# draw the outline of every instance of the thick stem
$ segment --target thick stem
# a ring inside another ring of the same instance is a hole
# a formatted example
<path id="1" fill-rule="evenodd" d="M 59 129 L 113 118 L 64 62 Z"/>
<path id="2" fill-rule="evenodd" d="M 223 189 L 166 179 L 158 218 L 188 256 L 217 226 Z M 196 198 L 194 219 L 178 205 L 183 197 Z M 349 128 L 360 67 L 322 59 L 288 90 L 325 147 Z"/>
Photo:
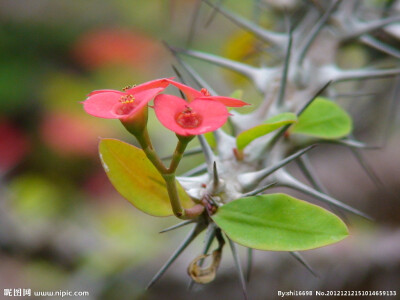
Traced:
<path id="1" fill-rule="evenodd" d="M 192 219 L 198 216 L 203 213 L 204 209 L 203 205 L 198 204 L 188 209 L 183 208 L 180 202 L 176 184 L 175 175 L 174 173 L 172 174 L 162 174 L 163 177 L 166 183 L 169 197 L 173 212 L 175 216 L 181 219 Z"/>
<path id="2" fill-rule="evenodd" d="M 146 127 L 144 130 L 134 136 L 136 137 L 147 157 L 157 169 L 161 174 L 166 173 L 167 169 L 161 160 L 158 156 L 153 147 Z"/>
<path id="3" fill-rule="evenodd" d="M 175 216 L 182 219 L 192 219 L 202 214 L 204 210 L 204 206 L 198 204 L 193 207 L 189 209 L 184 209 L 181 204 L 179 198 L 176 185 L 175 173 L 178 166 L 183 156 L 185 150 L 188 144 L 193 138 L 194 136 L 185 137 L 181 136 L 178 136 L 178 142 L 172 158 L 170 166 L 167 171 L 162 174 L 166 182 L 170 200 L 173 211 Z"/>
<path id="4" fill-rule="evenodd" d="M 174 172 L 173 174 L 162 174 L 163 177 L 166 183 L 169 196 L 172 208 L 175 216 L 182 219 L 186 219 L 185 216 L 185 212 L 180 202 L 176 185 L 175 176 Z"/>
<path id="5" fill-rule="evenodd" d="M 178 137 L 178 139 L 179 139 L 175 150 L 173 154 L 169 169 L 168 169 L 167 173 L 174 174 L 183 156 L 185 150 L 188 144 L 192 139 L 194 137 Z"/>
<path id="6" fill-rule="evenodd" d="M 145 127 L 136 137 L 147 157 L 157 169 L 165 180 L 172 209 L 175 216 L 181 219 L 193 219 L 202 214 L 204 210 L 204 206 L 198 204 L 189 209 L 184 209 L 180 202 L 176 184 L 175 173 L 176 170 L 182 157 L 187 145 L 193 137 L 182 137 L 178 136 L 179 140 L 171 161 L 170 169 L 165 167 L 165 166 L 153 148 L 147 129 Z"/>

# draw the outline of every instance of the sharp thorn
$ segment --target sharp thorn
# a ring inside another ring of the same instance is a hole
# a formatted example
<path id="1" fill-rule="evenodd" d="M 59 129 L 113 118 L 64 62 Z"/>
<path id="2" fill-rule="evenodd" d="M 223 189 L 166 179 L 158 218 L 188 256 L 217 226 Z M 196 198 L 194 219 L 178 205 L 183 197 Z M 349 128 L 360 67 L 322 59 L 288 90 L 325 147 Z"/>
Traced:
<path id="1" fill-rule="evenodd" d="M 328 87 L 332 82 L 333 81 L 329 81 L 321 87 L 314 95 L 311 99 L 310 98 L 297 113 L 298 118 L 307 108 L 308 108 L 310 104 L 322 94 Z"/>
<path id="2" fill-rule="evenodd" d="M 174 72 L 180 81 L 185 84 L 185 82 L 182 75 L 175 65 L 172 64 L 171 66 Z"/>
<path id="3" fill-rule="evenodd" d="M 218 173 L 217 166 L 216 162 L 214 160 L 213 167 L 213 184 L 214 190 L 218 190 L 219 185 L 220 181 Z"/>
<path id="4" fill-rule="evenodd" d="M 347 34 L 343 37 L 346 40 L 355 38 L 362 35 L 376 30 L 386 26 L 393 23 L 400 22 L 400 15 L 395 15 L 395 16 L 384 19 L 380 19 L 375 21 L 372 21 L 366 24 L 359 29 L 357 30 L 353 30 Z"/>
<path id="5" fill-rule="evenodd" d="M 172 47 L 168 44 L 165 41 L 164 44 L 167 48 L 172 54 L 175 58 L 186 71 L 189 75 L 195 82 L 198 86 L 200 88 L 205 88 L 213 95 L 217 95 L 216 91 L 196 72 L 193 68 L 186 63 L 178 56 L 178 52 L 179 52 L 176 48 Z"/>
<path id="6" fill-rule="evenodd" d="M 181 175 L 181 177 L 189 177 L 197 175 L 206 171 L 207 171 L 207 164 L 205 163 L 202 164 L 192 169 Z"/>
<path id="7" fill-rule="evenodd" d="M 205 88 L 209 91 L 211 95 L 217 96 L 218 94 L 199 74 L 189 65 L 182 60 L 180 58 L 179 61 L 182 66 L 187 72 L 189 75 L 194 81 L 198 86 L 200 88 Z"/>
<path id="8" fill-rule="evenodd" d="M 185 81 L 184 81 L 182 76 L 178 69 L 173 65 L 172 66 L 173 70 L 176 75 L 183 84 L 185 84 Z M 181 98 L 187 100 L 186 97 L 180 89 L 179 92 L 181 96 Z"/>
<path id="9" fill-rule="evenodd" d="M 312 149 L 316 147 L 316 145 L 311 145 L 289 156 L 272 166 L 259 171 L 248 173 L 242 174 L 238 176 L 238 180 L 242 186 L 243 190 L 247 190 L 255 186 L 265 178 L 286 165 Z"/>
<path id="10" fill-rule="evenodd" d="M 207 168 L 210 174 L 212 173 L 213 169 L 213 165 L 216 159 L 215 160 L 215 156 L 210 146 L 203 135 L 199 135 L 197 136 L 200 142 L 201 147 L 204 154 L 207 166 Z"/>
<path id="11" fill-rule="evenodd" d="M 248 283 L 250 280 L 252 271 L 253 261 L 253 251 L 255 251 L 251 248 L 248 248 L 247 251 L 247 259 L 246 276 L 246 282 Z"/>
<path id="12" fill-rule="evenodd" d="M 400 51 L 376 39 L 371 36 L 367 35 L 364 35 L 360 37 L 361 42 L 375 49 L 392 56 L 398 59 L 400 59 Z"/>
<path id="13" fill-rule="evenodd" d="M 314 197 L 319 200 L 336 206 L 347 211 L 360 216 L 371 221 L 374 221 L 371 217 L 364 213 L 346 204 L 341 202 L 330 196 L 320 192 L 304 184 L 285 172 L 286 173 L 280 173 L 281 176 L 278 177 L 278 184 L 296 190 Z"/>
<path id="14" fill-rule="evenodd" d="M 242 195 L 242 198 L 246 197 L 253 196 L 257 195 L 274 186 L 278 183 L 274 182 L 272 183 L 271 183 L 267 185 L 250 192 L 246 193 Z"/>
<path id="15" fill-rule="evenodd" d="M 285 58 L 283 68 L 281 81 L 280 86 L 279 94 L 277 102 L 278 107 L 281 107 L 283 103 L 285 95 L 289 67 L 291 54 L 293 37 L 292 32 L 291 26 L 289 23 L 289 36 L 288 41 Z"/>
<path id="16" fill-rule="evenodd" d="M 370 179 L 376 186 L 379 189 L 383 188 L 384 186 L 383 182 L 380 179 L 371 166 L 366 160 L 362 154 L 358 149 L 353 148 L 349 148 L 352 153 L 363 169 L 366 173 L 367 175 Z"/>
<path id="17" fill-rule="evenodd" d="M 337 140 L 326 140 L 320 141 L 320 143 L 329 144 L 333 144 L 346 146 L 350 148 L 354 148 L 370 150 L 376 150 L 382 148 L 382 146 L 378 146 L 368 145 L 353 139 L 341 139 Z"/>
<path id="18" fill-rule="evenodd" d="M 332 82 L 331 80 L 325 84 L 315 93 L 313 97 L 310 98 L 302 107 L 297 113 L 297 117 L 301 116 L 301 115 L 309 106 L 316 99 L 323 93 Z M 270 141 L 268 144 L 268 147 L 271 148 L 275 145 L 278 140 L 284 135 L 287 130 L 291 125 L 292 124 L 288 124 L 280 129 Z"/>
<path id="19" fill-rule="evenodd" d="M 332 76 L 332 80 L 336 82 L 351 80 L 357 80 L 377 78 L 387 77 L 391 77 L 396 76 L 400 74 L 400 68 L 396 68 L 398 69 L 394 69 L 372 70 L 367 69 L 353 70 L 341 70 L 337 69 L 335 74 Z"/>
<path id="20" fill-rule="evenodd" d="M 306 154 L 303 156 L 298 158 L 297 162 L 299 167 L 303 174 L 311 184 L 314 188 L 323 193 L 328 194 L 327 190 L 319 179 L 317 175 L 316 177 L 315 174 L 311 164 Z"/>
<path id="21" fill-rule="evenodd" d="M 307 155 L 304 155 L 297 160 L 298 165 L 300 169 L 303 174 L 315 189 L 320 192 L 328 195 L 329 194 L 325 187 L 319 179 L 315 174 L 314 169 L 311 164 L 309 160 Z M 343 212 L 336 207 L 331 204 L 329 204 L 330 209 L 336 214 L 343 220 L 344 220 L 346 224 L 349 224 L 348 218 L 346 216 Z"/>
<path id="22" fill-rule="evenodd" d="M 187 42 L 186 44 L 188 48 L 192 43 L 195 35 L 197 21 L 200 13 L 200 10 L 202 2 L 201 0 L 197 0 L 195 6 L 195 8 L 192 15 L 191 20 L 189 32 Z"/>
<path id="23" fill-rule="evenodd" d="M 266 42 L 271 43 L 276 46 L 282 49 L 284 45 L 286 38 L 284 34 L 280 33 L 272 32 L 260 27 L 256 24 L 243 18 L 236 14 L 223 8 L 224 7 L 218 7 L 212 3 L 207 0 L 202 0 L 207 4 L 215 9 L 234 23 L 242 28 L 247 31 L 252 33 L 262 40 Z"/>
<path id="24" fill-rule="evenodd" d="M 218 12 L 218 7 L 219 9 L 222 5 L 224 1 L 225 0 L 219 0 L 218 2 L 213 9 L 213 10 L 209 17 L 204 26 L 206 28 L 211 24 L 215 17 Z"/>
<path id="25" fill-rule="evenodd" d="M 234 261 L 237 272 L 241 285 L 244 298 L 246 300 L 248 299 L 247 293 L 246 282 L 243 273 L 240 261 L 239 256 L 237 252 L 236 246 L 232 240 L 227 237 L 230 247 Z"/>
<path id="26" fill-rule="evenodd" d="M 185 249 L 195 238 L 204 228 L 204 224 L 202 223 L 197 223 L 186 238 L 184 240 L 182 243 L 176 250 L 168 260 L 151 280 L 146 288 L 147 289 L 151 288 L 161 277 L 167 270 L 171 265 L 179 256 Z"/>
<path id="27" fill-rule="evenodd" d="M 299 252 L 289 252 L 290 255 L 294 258 L 308 270 L 313 276 L 318 278 L 320 277 L 312 268 L 305 260 L 301 255 Z"/>
<path id="28" fill-rule="evenodd" d="M 163 233 L 171 231 L 182 227 L 186 225 L 190 224 L 194 222 L 193 220 L 188 220 L 184 221 L 180 223 L 174 225 L 164 229 L 159 232 L 159 233 Z"/>
<path id="29" fill-rule="evenodd" d="M 317 144 L 315 144 L 307 147 L 298 151 L 282 160 L 273 166 L 270 167 L 264 170 L 264 174 L 267 176 L 271 174 L 277 170 L 287 165 L 287 164 L 300 157 L 309 151 L 317 146 Z"/>
<path id="30" fill-rule="evenodd" d="M 222 57 L 216 55 L 205 53 L 198 51 L 181 49 L 179 48 L 175 48 L 175 52 L 181 53 L 188 56 L 202 60 L 236 72 L 241 74 L 249 78 L 254 81 L 255 81 L 259 73 L 259 69 L 249 65 L 235 61 Z"/>
<path id="31" fill-rule="evenodd" d="M 309 99 L 302 107 L 297 113 L 297 117 L 300 117 L 303 112 L 309 107 L 309 105 L 323 93 L 332 82 L 333 81 L 329 81 L 321 87 L 314 95 L 314 96 Z M 292 124 L 288 124 L 280 129 L 275 135 L 269 142 L 267 146 L 269 147 L 267 148 L 272 148 L 280 138 L 284 135 L 287 130 L 291 125 Z"/>
<path id="32" fill-rule="evenodd" d="M 336 0 L 331 3 L 329 7 L 324 14 L 311 30 L 309 34 L 305 37 L 305 40 L 302 47 L 300 48 L 299 53 L 297 65 L 301 65 L 310 47 L 320 32 L 327 22 L 339 3 L 341 2 L 340 0 Z"/>

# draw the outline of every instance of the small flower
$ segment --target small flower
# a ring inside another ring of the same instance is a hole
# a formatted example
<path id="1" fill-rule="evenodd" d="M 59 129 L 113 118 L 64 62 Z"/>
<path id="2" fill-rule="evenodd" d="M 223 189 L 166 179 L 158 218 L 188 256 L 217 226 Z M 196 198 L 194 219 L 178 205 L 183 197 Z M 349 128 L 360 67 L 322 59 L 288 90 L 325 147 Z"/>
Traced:
<path id="1" fill-rule="evenodd" d="M 188 103 L 185 100 L 175 96 L 162 94 L 157 96 L 154 101 L 154 107 L 156 115 L 159 120 L 164 126 L 178 134 L 178 135 L 185 136 L 197 135 L 216 130 L 225 124 L 229 115 L 225 105 L 219 102 L 200 99 L 196 99 Z"/>
<path id="2" fill-rule="evenodd" d="M 132 120 L 147 104 L 150 101 L 159 93 L 165 89 L 169 84 L 169 79 L 159 79 L 144 83 L 140 85 L 129 88 L 125 88 L 124 91 L 110 90 L 102 90 L 94 91 L 88 95 L 88 98 L 83 102 L 84 108 L 87 113 L 97 117 L 109 119 L 119 119 L 122 121 Z"/>
<path id="3" fill-rule="evenodd" d="M 226 106 L 233 107 L 241 107 L 249 104 L 243 101 L 233 98 L 229 97 L 217 96 L 211 96 L 208 90 L 204 88 L 203 88 L 199 91 L 196 90 L 188 86 L 174 81 L 169 79 L 167 79 L 168 82 L 173 85 L 180 89 L 185 95 L 189 103 L 197 99 L 206 100 L 210 100 L 222 103 Z"/>

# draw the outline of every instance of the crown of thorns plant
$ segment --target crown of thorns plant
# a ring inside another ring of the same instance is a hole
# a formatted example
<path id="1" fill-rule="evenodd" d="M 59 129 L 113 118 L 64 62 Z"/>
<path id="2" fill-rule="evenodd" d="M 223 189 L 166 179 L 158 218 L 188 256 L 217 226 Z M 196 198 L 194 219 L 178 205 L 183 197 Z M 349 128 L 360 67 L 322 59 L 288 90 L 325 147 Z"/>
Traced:
<path id="1" fill-rule="evenodd" d="M 192 283 L 208 283 L 215 278 L 226 241 L 231 250 L 245 297 L 247 298 L 245 283 L 250 273 L 253 250 L 287 251 L 313 273 L 298 251 L 316 248 L 338 242 L 348 235 L 344 211 L 369 219 L 368 215 L 330 196 L 314 172 L 307 153 L 318 144 L 326 143 L 348 147 L 375 182 L 379 182 L 364 160 L 360 151 L 371 147 L 352 137 L 353 119 L 335 100 L 339 98 L 336 86 L 338 82 L 397 76 L 400 72 L 399 62 L 400 50 L 379 40 L 374 33 L 379 31 L 386 35 L 386 40 L 400 31 L 390 30 L 390 25 L 400 22 L 400 13 L 393 8 L 396 1 L 384 1 L 381 7 L 369 6 L 363 1 L 308 1 L 291 13 L 281 12 L 284 16 L 274 25 L 285 30 L 280 32 L 271 31 L 224 8 L 221 1 L 214 3 L 204 0 L 197 3 L 205 3 L 211 7 L 213 16 L 218 13 L 224 16 L 242 29 L 251 33 L 261 42 L 268 46 L 266 51 L 275 58 L 273 66 L 264 63 L 257 67 L 208 53 L 174 47 L 166 44 L 189 79 L 197 85 L 198 90 L 187 85 L 180 71 L 174 67 L 176 78 L 163 78 L 119 91 L 103 90 L 92 92 L 83 103 L 86 112 L 97 117 L 119 119 L 129 132 L 137 138 L 141 149 L 114 139 L 101 139 L 99 150 L 103 167 L 116 190 L 136 207 L 147 214 L 161 217 L 173 214 L 184 221 L 161 232 L 167 232 L 190 224 L 194 227 L 178 248 L 150 282 L 149 287 L 157 281 L 184 250 L 202 231 L 206 231 L 203 250 L 187 267 Z M 243 114 L 239 109 L 252 101 L 220 96 L 181 56 L 189 56 L 231 70 L 247 77 L 264 99 L 251 113 Z M 336 63 L 337 53 L 341 46 L 350 42 L 358 42 L 390 59 L 393 68 L 340 69 Z M 153 100 L 155 113 L 160 123 L 177 134 L 177 147 L 170 157 L 160 158 L 153 147 L 147 128 L 148 103 Z M 268 193 L 270 187 L 284 187 L 301 192 L 329 205 L 331 212 L 323 208 L 281 193 Z M 176 170 L 183 156 L 189 156 L 200 152 L 204 154 L 205 162 L 182 176 L 176 176 Z M 303 184 L 287 170 L 286 165 L 295 161 L 311 185 Z M 249 248 L 246 277 L 243 272 L 236 248 L 236 243 Z M 259 15 L 269 8 L 264 2 L 255 0 L 254 6 Z M 181 97 L 164 94 L 166 86 L 173 86 L 180 91 Z M 199 139 L 201 147 L 185 151 L 186 147 L 195 136 Z M 215 239 L 218 245 L 211 253 L 211 263 L 206 267 L 202 267 Z M 191 35 L 192 39 L 200 8 L 199 4 L 194 14 Z M 395 104 L 399 85 L 395 81 L 391 105 Z M 227 122 L 230 127 L 230 133 L 220 128 Z M 228 111 L 227 106 L 235 108 Z"/>

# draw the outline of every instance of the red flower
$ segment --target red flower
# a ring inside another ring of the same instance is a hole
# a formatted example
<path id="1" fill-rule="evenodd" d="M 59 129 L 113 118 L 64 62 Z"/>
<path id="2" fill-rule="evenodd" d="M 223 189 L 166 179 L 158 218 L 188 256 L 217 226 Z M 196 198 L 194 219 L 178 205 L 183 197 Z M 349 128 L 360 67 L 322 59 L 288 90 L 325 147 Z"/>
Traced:
<path id="1" fill-rule="evenodd" d="M 169 84 L 169 79 L 159 79 L 144 83 L 140 85 L 120 91 L 114 90 L 102 90 L 94 91 L 88 95 L 88 98 L 83 102 L 84 108 L 87 113 L 97 117 L 109 119 L 120 119 L 124 121 L 134 118 L 147 104 L 150 101 L 159 93 L 165 89 Z"/>
<path id="2" fill-rule="evenodd" d="M 199 91 L 196 90 L 188 86 L 174 81 L 169 79 L 167 79 L 168 82 L 173 85 L 180 89 L 185 95 L 188 101 L 191 102 L 194 100 L 198 99 L 205 100 L 210 100 L 222 103 L 226 106 L 233 107 L 241 107 L 249 104 L 240 100 L 233 98 L 229 97 L 217 96 L 211 96 L 207 89 L 204 88 Z"/>
<path id="3" fill-rule="evenodd" d="M 202 99 L 197 98 L 189 103 L 178 97 L 171 95 L 162 94 L 157 96 L 154 101 L 154 107 L 156 115 L 159 120 L 164 126 L 178 134 L 178 135 L 185 136 L 197 135 L 216 130 L 225 124 L 229 115 L 225 105 L 219 102 Z"/>

